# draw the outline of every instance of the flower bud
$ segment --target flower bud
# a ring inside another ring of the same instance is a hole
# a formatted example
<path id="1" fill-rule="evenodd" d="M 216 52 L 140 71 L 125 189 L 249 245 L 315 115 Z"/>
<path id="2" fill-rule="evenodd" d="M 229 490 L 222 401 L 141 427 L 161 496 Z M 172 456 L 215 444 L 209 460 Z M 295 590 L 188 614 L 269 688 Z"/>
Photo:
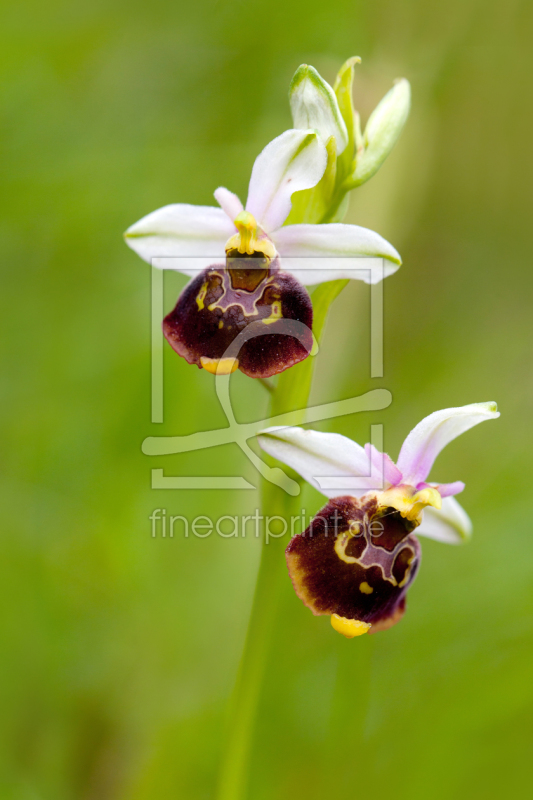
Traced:
<path id="1" fill-rule="evenodd" d="M 348 59 L 343 65 L 339 71 L 334 85 L 334 89 L 340 111 L 346 125 L 348 134 L 348 144 L 339 161 L 338 168 L 339 178 L 342 180 L 352 173 L 355 165 L 354 159 L 355 153 L 362 143 L 359 124 L 359 117 L 354 108 L 353 99 L 354 66 L 361 63 L 360 57 L 355 56 Z"/>
<path id="2" fill-rule="evenodd" d="M 328 141 L 331 136 L 335 137 L 338 155 L 346 148 L 348 141 L 348 134 L 346 125 L 341 114 L 335 93 L 332 88 L 319 74 L 312 66 L 301 65 L 294 74 L 289 91 L 289 98 L 295 128 L 304 130 L 311 129 L 317 130 L 324 142 Z"/>
<path id="3" fill-rule="evenodd" d="M 362 184 L 375 174 L 391 151 L 399 136 L 407 119 L 410 108 L 410 83 L 405 79 L 399 79 L 374 110 L 367 123 L 363 138 L 363 146 L 356 158 L 356 168 L 350 179 L 352 189 Z"/>

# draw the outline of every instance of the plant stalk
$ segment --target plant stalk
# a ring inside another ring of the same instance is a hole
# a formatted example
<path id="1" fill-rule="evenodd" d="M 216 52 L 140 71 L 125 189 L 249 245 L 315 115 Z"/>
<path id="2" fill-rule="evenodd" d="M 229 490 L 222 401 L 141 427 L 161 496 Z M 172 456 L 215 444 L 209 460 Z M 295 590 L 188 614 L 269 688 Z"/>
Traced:
<path id="1" fill-rule="evenodd" d="M 244 800 L 247 788 L 250 756 L 254 732 L 256 714 L 280 596 L 280 582 L 288 578 L 284 553 L 286 538 L 267 539 L 263 529 L 262 553 L 246 640 L 231 704 L 228 734 L 225 744 L 225 756 L 218 787 L 217 800 Z M 268 510 L 269 516 L 279 515 L 289 522 L 292 516 L 297 514 L 300 498 L 287 495 L 283 490 L 263 480 L 262 489 L 262 508 Z"/>
<path id="2" fill-rule="evenodd" d="M 287 537 L 268 539 L 263 519 L 263 538 L 260 564 L 245 645 L 230 706 L 228 731 L 224 749 L 224 758 L 220 775 L 216 800 L 246 800 L 250 756 L 253 739 L 256 715 L 279 599 L 281 582 L 288 579 L 284 550 Z M 316 358 L 310 357 L 300 364 L 281 374 L 271 398 L 271 415 L 307 408 Z M 261 486 L 262 509 L 271 517 L 277 516 L 286 520 L 288 529 L 292 535 L 291 518 L 299 514 L 300 496 L 292 497 L 276 486 L 263 479 Z M 317 341 L 321 338 L 330 305 L 349 281 L 339 280 L 319 285 L 312 295 L 314 316 L 313 328 Z"/>

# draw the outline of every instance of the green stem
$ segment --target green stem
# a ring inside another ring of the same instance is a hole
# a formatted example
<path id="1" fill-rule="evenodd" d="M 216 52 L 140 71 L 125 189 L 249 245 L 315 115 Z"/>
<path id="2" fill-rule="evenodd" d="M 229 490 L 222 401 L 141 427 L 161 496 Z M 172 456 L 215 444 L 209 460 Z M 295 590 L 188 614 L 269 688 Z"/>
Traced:
<path id="1" fill-rule="evenodd" d="M 228 733 L 225 743 L 225 751 L 216 800 L 242 800 L 246 797 L 249 759 L 253 737 L 255 718 L 278 605 L 280 582 L 288 579 L 284 555 L 285 537 L 268 540 L 264 529 L 261 559 L 246 640 L 230 708 Z M 271 415 L 305 408 L 308 404 L 313 372 L 316 359 L 310 356 L 305 361 L 280 375 L 276 388 L 272 395 Z M 298 515 L 300 498 L 290 496 L 273 484 L 263 480 L 261 493 L 262 507 L 271 517 L 279 516 L 287 520 L 287 529 L 292 533 L 291 517 Z M 321 338 L 330 305 L 349 281 L 338 280 L 317 286 L 313 294 L 313 307 L 314 315 L 313 330 L 317 339 Z"/>
<path id="2" fill-rule="evenodd" d="M 245 646 L 230 709 L 230 725 L 225 747 L 226 752 L 219 783 L 217 800 L 243 800 L 246 795 L 249 759 L 253 738 L 255 717 L 278 605 L 280 583 L 288 577 L 283 550 L 287 541 L 282 538 L 263 541 L 261 560 Z M 270 515 L 278 514 L 288 520 L 298 512 L 299 498 L 291 497 L 272 484 L 264 482 L 262 488 L 263 508 L 268 509 Z"/>

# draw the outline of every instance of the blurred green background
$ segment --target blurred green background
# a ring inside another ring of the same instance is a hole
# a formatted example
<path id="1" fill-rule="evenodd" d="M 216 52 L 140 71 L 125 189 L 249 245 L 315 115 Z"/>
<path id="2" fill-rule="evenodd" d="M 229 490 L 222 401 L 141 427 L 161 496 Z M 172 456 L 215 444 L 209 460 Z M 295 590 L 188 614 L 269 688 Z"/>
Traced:
<path id="1" fill-rule="evenodd" d="M 385 378 L 369 380 L 368 286 L 353 282 L 336 302 L 319 358 L 313 402 L 328 402 L 384 385 L 395 395 L 389 410 L 336 420 L 329 427 L 365 442 L 372 423 L 384 423 L 386 450 L 394 457 L 413 424 L 437 408 L 496 399 L 503 417 L 466 434 L 440 456 L 434 477 L 468 484 L 461 500 L 474 521 L 475 539 L 463 549 L 423 541 L 424 564 L 410 594 L 406 618 L 388 633 L 347 642 L 302 606 L 286 582 L 254 740 L 249 798 L 473 798 L 523 796 L 530 784 L 530 757 L 533 740 L 533 541 L 530 518 L 533 278 L 529 243 L 533 175 L 530 44 L 533 32 L 531 3 L 454 0 L 429 4 L 420 0 L 243 3 L 100 0 L 89 4 L 50 1 L 5 4 L 2 13 L 2 236 L 2 378 L 1 697 L 1 800 L 141 800 L 213 797 L 227 705 L 245 635 L 259 553 L 255 538 L 151 538 L 149 516 L 156 507 L 184 516 L 252 513 L 259 502 L 256 493 L 154 491 L 149 487 L 152 466 L 170 475 L 244 474 L 255 485 L 258 478 L 235 445 L 184 456 L 150 459 L 139 450 L 146 435 L 183 434 L 225 425 L 209 373 L 194 369 L 165 348 L 165 424 L 150 424 L 150 269 L 123 245 L 122 230 L 145 214 L 169 202 L 213 204 L 212 191 L 222 183 L 244 197 L 253 160 L 266 143 L 291 125 L 286 90 L 298 64 L 310 62 L 331 82 L 344 59 L 357 53 L 356 103 L 365 118 L 396 77 L 407 76 L 413 87 L 413 112 L 396 149 L 376 177 L 353 194 L 348 220 L 376 229 L 400 250 L 405 266 L 385 284 Z M 265 389 L 238 373 L 232 383 L 239 420 L 261 418 L 268 406 Z M 186 279 L 167 275 L 168 308 Z M 321 508 L 321 497 L 309 489 L 302 499 L 308 514 Z"/>

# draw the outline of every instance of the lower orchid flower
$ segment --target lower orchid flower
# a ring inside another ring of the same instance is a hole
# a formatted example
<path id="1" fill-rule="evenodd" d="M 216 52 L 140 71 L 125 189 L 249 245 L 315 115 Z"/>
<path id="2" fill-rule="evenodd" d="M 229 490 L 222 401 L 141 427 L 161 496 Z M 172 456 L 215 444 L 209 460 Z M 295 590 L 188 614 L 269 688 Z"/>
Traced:
<path id="1" fill-rule="evenodd" d="M 459 543 L 470 536 L 472 527 L 469 517 L 453 496 L 464 490 L 463 482 L 440 484 L 426 482 L 437 455 L 450 441 L 482 421 L 499 417 L 495 403 L 480 403 L 435 412 L 420 422 L 405 439 L 396 464 L 370 444 L 363 447 L 342 435 L 288 427 L 267 429 L 258 435 L 262 449 L 294 469 L 307 481 L 330 499 L 304 532 L 293 537 L 286 550 L 288 568 L 297 595 L 315 615 L 330 615 L 333 627 L 348 638 L 389 628 L 400 620 L 405 610 L 406 594 L 416 575 L 420 564 L 421 548 L 415 533 L 448 543 Z"/>
<path id="2" fill-rule="evenodd" d="M 317 186 L 326 169 L 329 155 L 321 138 L 315 131 L 293 129 L 285 132 L 269 143 L 255 161 L 250 181 L 246 210 L 237 196 L 222 186 L 213 193 L 221 208 L 178 204 L 165 206 L 143 218 L 125 232 L 126 243 L 152 266 L 174 269 L 193 277 L 180 296 L 175 308 L 164 320 L 164 335 L 175 351 L 189 362 L 214 373 L 226 374 L 238 368 L 251 377 L 265 378 L 278 373 L 306 358 L 312 347 L 312 303 L 304 286 L 354 276 L 353 265 L 347 258 L 364 256 L 383 259 L 384 267 L 381 277 L 393 274 L 402 262 L 397 251 L 377 233 L 362 227 L 340 223 L 283 225 L 291 209 L 291 194 Z M 241 348 L 237 358 L 224 356 L 234 339 L 251 323 L 269 326 L 267 336 L 250 337 Z M 290 335 L 293 319 L 306 327 L 308 336 Z M 285 321 L 283 331 L 278 333 L 279 321 Z"/>

